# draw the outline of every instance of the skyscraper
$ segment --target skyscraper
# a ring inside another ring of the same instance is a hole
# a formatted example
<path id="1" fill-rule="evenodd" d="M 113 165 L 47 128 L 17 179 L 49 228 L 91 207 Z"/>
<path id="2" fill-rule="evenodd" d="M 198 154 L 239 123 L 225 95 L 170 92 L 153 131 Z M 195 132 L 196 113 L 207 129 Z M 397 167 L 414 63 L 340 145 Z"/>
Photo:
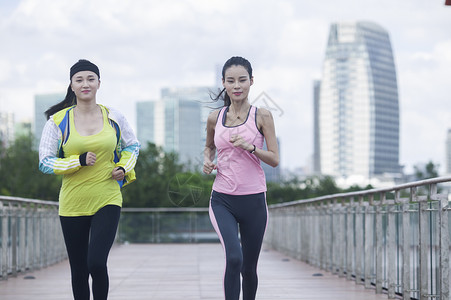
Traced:
<path id="1" fill-rule="evenodd" d="M 140 143 L 141 143 L 141 147 L 146 147 L 149 142 L 154 143 L 162 147 L 162 143 L 157 143 L 155 137 L 155 108 L 157 105 L 157 101 L 142 101 L 136 103 L 137 127 L 137 137 Z"/>
<path id="2" fill-rule="evenodd" d="M 1 146 L 6 148 L 10 146 L 14 141 L 15 136 L 14 127 L 14 114 L 10 112 L 0 112 L 0 142 Z"/>
<path id="3" fill-rule="evenodd" d="M 319 174 L 321 171 L 320 160 L 320 156 L 319 133 L 319 117 L 318 119 L 319 111 L 319 97 L 320 93 L 321 81 L 317 80 L 315 80 L 313 86 L 314 90 L 313 91 L 313 104 L 314 122 L 313 126 L 314 146 L 313 163 L 312 170 L 314 174 Z"/>
<path id="4" fill-rule="evenodd" d="M 203 160 L 203 151 L 205 144 L 206 130 L 206 122 L 211 103 L 209 96 L 209 88 L 205 87 L 197 87 L 193 88 L 166 88 L 161 90 L 161 99 L 157 101 L 146 101 L 137 103 L 137 136 L 144 147 L 147 142 L 152 142 L 161 147 L 168 152 L 175 152 L 179 154 L 180 161 L 185 164 L 190 163 L 192 168 L 196 168 L 202 164 Z"/>
<path id="5" fill-rule="evenodd" d="M 354 175 L 359 175 L 365 178 L 370 178 L 388 173 L 399 173 L 399 111 L 396 73 L 389 35 L 383 28 L 376 24 L 368 22 L 342 22 L 331 25 L 323 68 L 322 78 L 319 89 L 315 95 L 318 99 L 315 121 L 318 131 L 315 135 L 315 150 L 319 152 L 319 162 L 321 173 L 345 178 Z"/>

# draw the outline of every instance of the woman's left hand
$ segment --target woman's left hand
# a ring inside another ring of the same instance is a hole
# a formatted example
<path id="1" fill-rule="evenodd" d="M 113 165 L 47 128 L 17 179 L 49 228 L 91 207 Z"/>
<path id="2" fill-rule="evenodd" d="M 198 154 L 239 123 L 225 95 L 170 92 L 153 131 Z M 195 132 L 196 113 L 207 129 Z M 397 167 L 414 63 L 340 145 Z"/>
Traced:
<path id="1" fill-rule="evenodd" d="M 245 141 L 241 136 L 237 134 L 238 135 L 231 135 L 229 140 L 235 147 L 239 147 L 247 151 L 251 151 L 253 149 L 253 145 L 250 144 Z"/>
<path id="2" fill-rule="evenodd" d="M 125 174 L 123 170 L 124 169 L 122 169 L 118 167 L 117 167 L 113 169 L 112 173 L 112 177 L 114 180 L 121 181 L 124 179 L 125 175 Z"/>

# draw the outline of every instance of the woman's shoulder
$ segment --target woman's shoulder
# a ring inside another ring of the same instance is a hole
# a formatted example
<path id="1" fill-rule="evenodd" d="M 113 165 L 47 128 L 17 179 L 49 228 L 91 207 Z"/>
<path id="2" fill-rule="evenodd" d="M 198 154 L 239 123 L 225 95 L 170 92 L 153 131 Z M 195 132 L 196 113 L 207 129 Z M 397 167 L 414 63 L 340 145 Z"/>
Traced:
<path id="1" fill-rule="evenodd" d="M 120 122 L 125 119 L 125 117 L 120 110 L 110 106 L 99 104 L 99 106 L 105 109 L 107 113 L 109 118 L 114 121 L 119 122 Z"/>
<path id="2" fill-rule="evenodd" d="M 216 108 L 212 110 L 209 114 L 208 118 L 208 122 L 212 122 L 216 123 L 216 121 L 221 111 L 224 107 L 219 107 L 221 108 Z"/>
<path id="3" fill-rule="evenodd" d="M 264 116 L 272 116 L 271 111 L 263 107 L 256 107 L 257 115 Z"/>
<path id="4" fill-rule="evenodd" d="M 271 119 L 272 121 L 273 117 L 271 111 L 265 108 L 261 107 L 262 108 L 257 108 L 256 114 L 257 112 L 257 117 L 262 119 L 264 120 Z"/>
<path id="5" fill-rule="evenodd" d="M 76 105 L 72 105 L 72 106 L 67 107 L 60 110 L 56 112 L 52 115 L 50 116 L 48 121 L 52 121 L 56 124 L 58 125 L 66 116 L 66 113 Z"/>

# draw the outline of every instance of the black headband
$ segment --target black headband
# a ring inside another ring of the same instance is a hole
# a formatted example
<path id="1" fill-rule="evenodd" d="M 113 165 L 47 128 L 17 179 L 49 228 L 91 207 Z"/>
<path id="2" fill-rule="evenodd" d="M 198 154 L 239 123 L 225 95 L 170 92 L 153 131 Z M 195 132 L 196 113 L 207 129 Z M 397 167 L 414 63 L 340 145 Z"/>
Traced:
<path id="1" fill-rule="evenodd" d="M 98 67 L 94 64 L 87 60 L 81 59 L 78 62 L 73 65 L 70 69 L 70 79 L 72 79 L 73 75 L 81 71 L 91 71 L 95 73 L 100 79 L 100 73 Z"/>

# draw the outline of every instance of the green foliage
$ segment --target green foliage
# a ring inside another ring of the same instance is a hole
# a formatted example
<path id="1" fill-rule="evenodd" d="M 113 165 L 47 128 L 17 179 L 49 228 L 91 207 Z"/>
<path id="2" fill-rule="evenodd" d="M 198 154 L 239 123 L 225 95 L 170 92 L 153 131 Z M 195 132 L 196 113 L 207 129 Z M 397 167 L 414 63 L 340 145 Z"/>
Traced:
<path id="1" fill-rule="evenodd" d="M 45 175 L 38 170 L 38 152 L 32 149 L 32 143 L 33 139 L 31 134 L 26 136 L 21 136 L 16 139 L 14 143 L 7 148 L 0 148 L 0 194 L 4 195 L 29 198 L 44 200 L 48 200 L 57 201 L 61 184 L 61 178 L 58 176 Z"/>
<path id="2" fill-rule="evenodd" d="M 137 181 L 123 188 L 124 207 L 203 207 L 208 206 L 213 177 L 183 170 L 184 166 L 178 162 L 178 156 L 174 153 L 165 153 L 162 148 L 148 142 L 148 146 L 142 148 L 135 168 L 137 175 Z"/>
<path id="3" fill-rule="evenodd" d="M 439 177 L 438 170 L 437 170 L 439 166 L 438 164 L 436 165 L 431 161 L 430 161 L 422 168 L 418 166 L 414 166 L 415 176 L 417 180 L 427 179 L 432 178 Z"/>
<path id="4" fill-rule="evenodd" d="M 370 185 L 364 188 L 361 188 L 357 186 L 353 186 L 345 190 L 338 188 L 333 177 L 327 176 L 310 176 L 302 181 L 296 178 L 280 183 L 268 183 L 267 200 L 269 204 L 273 204 L 292 201 L 313 198 L 332 194 L 355 191 L 364 190 L 374 188 Z"/>

